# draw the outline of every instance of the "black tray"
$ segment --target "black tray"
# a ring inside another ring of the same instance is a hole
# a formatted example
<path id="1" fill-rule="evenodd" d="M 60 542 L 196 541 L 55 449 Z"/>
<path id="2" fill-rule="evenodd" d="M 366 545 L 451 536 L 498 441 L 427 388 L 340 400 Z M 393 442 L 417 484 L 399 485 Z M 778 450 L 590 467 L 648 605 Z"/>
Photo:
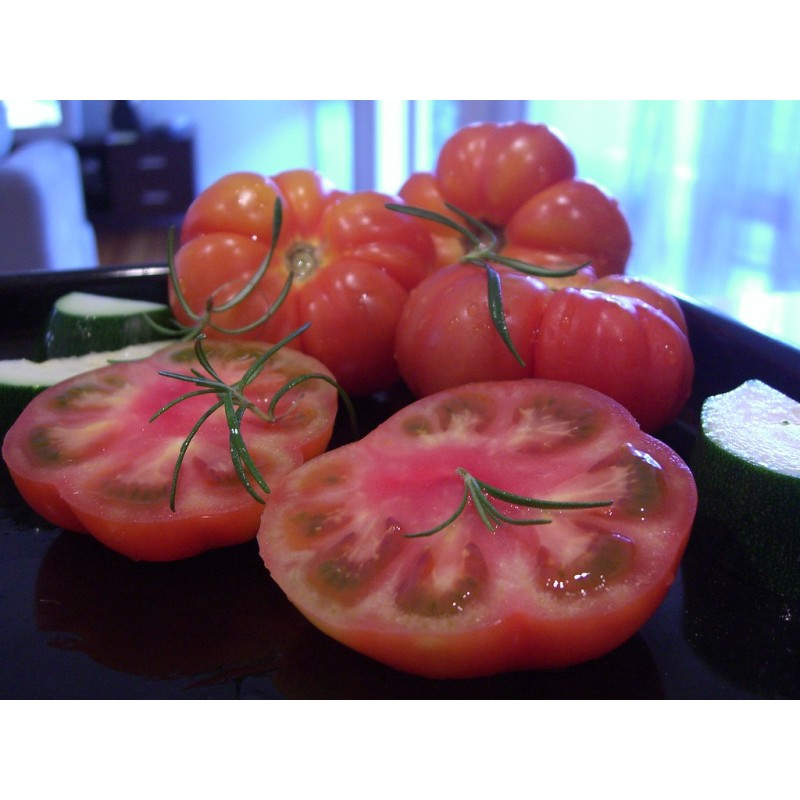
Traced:
<path id="1" fill-rule="evenodd" d="M 0 473 L 0 698 L 797 698 L 800 693 L 800 604 L 775 597 L 722 565 L 701 520 L 697 522 L 678 577 L 661 607 L 636 636 L 603 659 L 565 670 L 519 673 L 466 681 L 433 681 L 401 674 L 350 651 L 318 632 L 298 614 L 268 577 L 253 543 L 170 564 L 137 564 L 111 552 L 85 536 L 64 532 L 44 522 L 21 501 L 3 464 Z M 760 378 L 795 398 L 800 397 L 800 351 L 757 333 L 683 298 L 697 369 L 694 393 L 680 419 L 658 434 L 687 459 L 691 455 L 701 402 L 709 394 L 730 390 L 749 378 Z M 71 289 L 164 301 L 168 276 L 164 266 L 138 267 L 0 276 L 0 357 L 38 357 L 43 327 L 54 300 Z M 376 422 L 404 398 L 390 395 L 362 409 Z"/>

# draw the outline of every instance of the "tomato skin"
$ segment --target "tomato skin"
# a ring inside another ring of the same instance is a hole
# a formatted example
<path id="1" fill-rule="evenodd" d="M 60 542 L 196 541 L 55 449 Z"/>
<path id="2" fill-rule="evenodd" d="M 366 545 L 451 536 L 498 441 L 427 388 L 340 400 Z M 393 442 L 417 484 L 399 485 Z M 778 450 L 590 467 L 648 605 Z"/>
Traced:
<path id="1" fill-rule="evenodd" d="M 409 291 L 431 271 L 434 255 L 433 244 L 423 225 L 415 218 L 386 208 L 386 204 L 398 200 L 381 193 L 364 191 L 343 196 L 327 209 L 321 220 L 319 233 L 326 253 L 333 257 L 346 255 L 372 263 Z"/>
<path id="2" fill-rule="evenodd" d="M 404 382 L 417 398 L 469 382 L 509 380 L 531 377 L 577 382 L 606 393 L 631 410 L 644 429 L 652 432 L 674 420 L 689 398 L 694 374 L 694 363 L 683 313 L 677 300 L 645 280 L 616 274 L 595 280 L 592 269 L 571 278 L 540 280 L 506 268 L 498 268 L 508 329 L 524 366 L 517 362 L 489 318 L 486 273 L 476 265 L 456 264 L 440 268 L 419 284 L 411 294 L 398 323 L 395 356 Z"/>
<path id="3" fill-rule="evenodd" d="M 199 235 L 213 232 L 234 233 L 262 242 L 268 246 L 271 241 L 275 200 L 280 191 L 274 181 L 256 173 L 240 172 L 224 176 L 203 192 L 199 194 L 188 208 L 181 227 L 181 244 L 189 241 Z"/>
<path id="4" fill-rule="evenodd" d="M 687 465 L 663 443 L 643 433 L 627 411 L 611 399 L 588 388 L 562 382 L 525 380 L 474 384 L 435 394 L 404 408 L 359 441 L 329 452 L 295 470 L 277 488 L 258 533 L 259 550 L 271 575 L 292 602 L 313 624 L 340 642 L 394 668 L 434 678 L 467 678 L 514 670 L 562 667 L 603 656 L 632 636 L 654 612 L 674 578 L 691 529 L 697 503 L 697 491 Z M 542 513 L 497 501 L 507 515 L 522 521 L 547 515 L 548 525 L 513 525 L 504 520 L 489 531 L 470 502 L 454 521 L 429 537 L 407 538 L 445 522 L 458 505 L 464 487 L 456 473 L 458 467 L 494 486 L 529 497 L 614 501 L 603 508 Z"/>
<path id="5" fill-rule="evenodd" d="M 388 273 L 374 268 L 374 264 L 354 258 L 344 258 L 332 263 L 316 278 L 314 292 L 302 292 L 297 295 L 297 318 L 311 320 L 312 324 L 302 338 L 302 347 L 332 369 L 338 380 L 353 395 L 367 395 L 394 384 L 399 378 L 398 366 L 393 358 L 386 355 L 393 352 L 397 327 L 402 309 L 408 297 L 408 291 Z M 349 309 L 346 324 L 342 325 L 342 309 Z"/>
<path id="6" fill-rule="evenodd" d="M 557 135 L 544 124 L 516 123 L 480 123 L 462 128 L 446 141 L 439 154 L 436 169 L 437 178 L 442 196 L 458 208 L 495 226 L 505 226 L 516 210 L 532 196 L 558 181 L 575 176 L 575 163 L 572 153 Z"/>
<path id="7" fill-rule="evenodd" d="M 418 173 L 410 176 L 398 193 L 409 204 L 437 212 L 463 223 L 445 204 L 451 204 L 485 223 L 496 232 L 501 253 L 521 258 L 526 251 L 537 256 L 539 263 L 552 259 L 571 261 L 575 265 L 590 261 L 597 276 L 623 272 L 632 247 L 631 234 L 626 220 L 615 200 L 594 184 L 575 178 L 576 166 L 574 156 L 558 135 L 542 124 L 518 123 L 484 123 L 468 126 L 458 131 L 442 146 L 434 173 Z M 440 225 L 438 234 L 433 224 L 429 229 L 435 238 L 438 267 L 461 259 L 467 251 L 467 245 L 457 232 Z"/>
<path id="8" fill-rule="evenodd" d="M 476 381 L 508 380 L 534 376 L 534 337 L 550 291 L 542 281 L 502 267 L 496 267 L 500 277 L 508 331 L 524 364 L 517 362 L 493 325 L 488 308 L 487 274 L 481 267 L 467 264 L 454 264 L 438 270 L 418 285 L 409 297 L 398 323 L 395 355 L 403 381 L 418 398 L 447 388 Z"/>
<path id="9" fill-rule="evenodd" d="M 639 298 L 666 315 L 680 328 L 683 333 L 688 335 L 688 329 L 684 313 L 677 299 L 671 294 L 661 289 L 646 279 L 628 275 L 610 274 L 588 283 L 587 288 L 618 296 Z"/>
<path id="10" fill-rule="evenodd" d="M 625 297 L 587 289 L 566 288 L 553 294 L 542 316 L 535 350 L 536 376 L 540 378 L 571 381 L 591 387 L 610 396 L 630 410 L 644 430 L 655 431 L 674 420 L 689 398 L 694 372 L 693 356 L 686 334 L 665 314 L 637 297 Z"/>
<path id="11" fill-rule="evenodd" d="M 178 287 L 192 309 L 199 314 L 208 298 L 212 298 L 214 307 L 219 307 L 241 291 L 269 253 L 269 248 L 260 241 L 237 234 L 217 232 L 191 239 L 174 255 Z M 214 324 L 229 330 L 236 330 L 262 318 L 269 308 L 269 301 L 262 291 L 255 291 L 240 304 L 230 310 L 211 313 L 211 318 Z M 187 327 L 193 327 L 197 321 L 179 303 L 175 287 L 170 280 L 168 287 L 169 302 L 176 320 Z M 258 330 L 234 334 L 241 338 L 259 338 Z"/>
<path id="12" fill-rule="evenodd" d="M 296 169 L 277 174 L 271 179 L 279 190 L 284 206 L 284 213 L 288 212 L 288 217 L 282 225 L 282 230 L 297 236 L 313 239 L 326 208 L 332 203 L 345 196 L 345 193 L 336 189 L 322 176 L 312 170 Z"/>
<path id="13" fill-rule="evenodd" d="M 188 211 L 175 261 L 178 282 L 194 314 L 201 314 L 220 284 L 232 282 L 231 273 L 240 272 L 236 288 L 254 274 L 270 245 L 275 198 L 282 200 L 283 222 L 276 251 L 254 297 L 219 316 L 229 329 L 250 324 L 277 300 L 288 276 L 293 275 L 292 289 L 267 322 L 245 336 L 276 342 L 307 322 L 311 329 L 290 345 L 322 361 L 330 368 L 344 389 L 352 394 L 369 394 L 388 388 L 399 379 L 393 358 L 394 328 L 409 291 L 434 268 L 435 254 L 434 242 L 420 219 L 386 209 L 385 205 L 398 199 L 376 192 L 339 192 L 312 170 L 292 170 L 267 178 L 243 172 L 225 177 L 199 195 Z M 234 237 L 228 249 L 242 253 L 233 258 L 217 239 L 208 241 L 209 254 L 203 255 L 203 239 L 226 235 Z M 184 323 L 187 317 L 172 291 L 170 302 L 176 317 Z M 211 338 L 220 335 L 210 327 L 206 332 Z M 365 270 L 376 273 L 368 279 Z"/>
<path id="14" fill-rule="evenodd" d="M 221 408 L 205 421 L 188 448 L 178 480 L 175 511 L 169 508 L 169 490 L 180 445 L 202 414 L 214 404 L 207 394 L 183 401 L 150 422 L 161 407 L 196 387 L 158 373 L 162 370 L 188 375 L 191 368 L 199 369 L 192 342 L 168 346 L 147 359 L 112 364 L 52 386 L 34 398 L 7 433 L 2 452 L 10 474 L 25 501 L 45 519 L 65 529 L 89 534 L 110 548 L 135 560 L 164 561 L 186 558 L 207 550 L 254 539 L 263 507 L 241 485 L 232 467 L 227 421 Z M 268 484 L 325 450 L 330 439 L 338 403 L 337 391 L 326 380 L 307 380 L 289 391 L 276 406 L 276 422 L 264 422 L 250 410 L 241 421 L 242 436 Z M 262 373 L 246 388 L 246 396 L 264 410 L 274 393 L 289 380 L 305 373 L 331 374 L 317 360 L 285 348 L 271 358 Z M 218 374 L 228 383 L 238 380 L 255 359 L 266 351 L 266 343 L 231 341 L 206 344 L 206 351 Z"/>
<path id="15" fill-rule="evenodd" d="M 632 248 L 632 241 L 629 227 L 617 203 L 591 182 L 580 180 L 566 180 L 553 185 L 533 196 L 517 210 L 506 229 L 507 241 L 515 245 L 561 253 L 580 253 L 590 260 L 598 276 L 623 272 Z"/>
<path id="16" fill-rule="evenodd" d="M 408 178 L 399 191 L 400 198 L 410 206 L 430 210 L 458 224 L 463 224 L 463 219 L 446 207 L 445 203 L 435 176 L 431 173 L 414 173 Z M 465 245 L 459 232 L 449 226 L 433 220 L 421 220 L 431 237 L 435 247 L 435 266 L 440 267 L 459 262 L 465 254 Z"/>

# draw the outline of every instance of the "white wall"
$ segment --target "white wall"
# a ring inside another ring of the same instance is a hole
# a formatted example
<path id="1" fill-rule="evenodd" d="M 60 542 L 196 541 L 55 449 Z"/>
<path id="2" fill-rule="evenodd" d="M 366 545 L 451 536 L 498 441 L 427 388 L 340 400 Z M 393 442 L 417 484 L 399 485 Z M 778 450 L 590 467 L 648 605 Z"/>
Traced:
<path id="1" fill-rule="evenodd" d="M 345 117 L 345 101 L 250 101 L 142 100 L 131 102 L 142 124 L 148 128 L 163 126 L 180 130 L 191 129 L 195 140 L 196 182 L 199 191 L 227 173 L 243 170 L 255 171 L 268 175 L 300 166 L 319 168 L 324 165 L 326 176 L 342 189 L 352 188 L 352 132 Z M 111 101 L 85 101 L 84 122 L 87 136 L 101 136 L 109 129 Z M 336 142 L 342 140 L 344 146 L 336 147 Z M 342 158 L 335 158 L 338 150 Z"/>

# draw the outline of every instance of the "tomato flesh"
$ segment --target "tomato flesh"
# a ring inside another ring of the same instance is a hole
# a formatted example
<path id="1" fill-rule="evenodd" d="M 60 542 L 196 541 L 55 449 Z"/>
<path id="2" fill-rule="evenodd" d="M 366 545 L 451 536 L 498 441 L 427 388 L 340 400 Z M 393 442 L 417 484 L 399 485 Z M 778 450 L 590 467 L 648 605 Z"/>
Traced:
<path id="1" fill-rule="evenodd" d="M 192 343 L 170 346 L 141 361 L 113 364 L 57 384 L 41 393 L 30 403 L 6 435 L 2 455 L 19 490 L 31 507 L 52 523 L 68 530 L 87 532 L 114 550 L 137 560 L 163 561 L 184 558 L 212 548 L 243 542 L 255 537 L 263 506 L 247 492 L 234 471 L 229 444 L 229 429 L 222 409 L 218 409 L 201 427 L 186 453 L 177 484 L 175 511 L 170 510 L 170 492 L 174 468 L 184 438 L 217 397 L 202 396 L 183 401 L 152 421 L 148 421 L 162 406 L 196 387 L 159 374 L 159 370 L 188 374 L 192 368 L 199 369 Z M 338 401 L 337 389 L 324 379 L 310 379 L 290 390 L 277 405 L 275 422 L 266 422 L 246 411 L 241 424 L 242 435 L 255 462 L 269 484 L 326 448 L 332 432 Z M 331 374 L 315 359 L 285 348 L 270 358 L 265 369 L 246 389 L 245 395 L 265 411 L 273 395 L 290 379 L 309 373 Z M 208 344 L 205 348 L 218 375 L 226 382 L 235 382 L 267 348 L 266 344 L 232 341 Z"/>
<path id="2" fill-rule="evenodd" d="M 468 385 L 431 395 L 401 410 L 361 440 L 322 455 L 291 473 L 277 488 L 263 516 L 258 538 L 262 557 L 273 578 L 308 619 L 333 638 L 394 668 L 431 677 L 469 677 L 521 669 L 559 667 L 599 657 L 626 641 L 652 615 L 673 580 L 690 531 L 696 507 L 696 489 L 689 469 L 666 445 L 642 432 L 623 406 L 589 388 L 555 381 L 522 380 Z M 470 496 L 462 513 L 438 532 L 414 538 L 446 522 L 459 506 L 465 490 L 459 468 L 487 484 L 517 495 L 555 501 L 610 503 L 599 507 L 564 510 L 535 509 L 509 500 L 492 500 L 497 511 L 515 520 L 548 519 L 546 524 L 512 524 L 502 520 L 489 530 Z"/>

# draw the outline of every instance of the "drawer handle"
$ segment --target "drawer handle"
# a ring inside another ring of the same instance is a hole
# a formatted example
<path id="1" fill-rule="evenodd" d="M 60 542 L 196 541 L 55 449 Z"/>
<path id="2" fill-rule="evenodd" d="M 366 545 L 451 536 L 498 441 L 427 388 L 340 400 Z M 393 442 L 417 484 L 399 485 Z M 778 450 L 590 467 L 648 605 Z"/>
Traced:
<path id="1" fill-rule="evenodd" d="M 137 168 L 142 171 L 152 171 L 161 170 L 167 167 L 168 163 L 168 159 L 165 155 L 157 154 L 147 154 L 139 157 L 137 163 Z"/>
<path id="2" fill-rule="evenodd" d="M 166 204 L 170 198 L 170 192 L 165 189 L 146 190 L 140 194 L 140 203 L 144 206 L 161 206 Z"/>

